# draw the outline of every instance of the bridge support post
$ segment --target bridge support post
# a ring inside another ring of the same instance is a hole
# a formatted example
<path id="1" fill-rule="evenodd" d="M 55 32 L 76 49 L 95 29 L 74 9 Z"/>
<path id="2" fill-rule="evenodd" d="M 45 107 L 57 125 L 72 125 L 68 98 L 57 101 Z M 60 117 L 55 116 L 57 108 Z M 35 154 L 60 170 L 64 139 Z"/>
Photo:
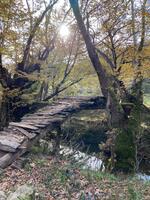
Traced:
<path id="1" fill-rule="evenodd" d="M 62 131 L 60 122 L 59 124 L 57 123 L 55 128 L 56 132 L 56 136 L 54 140 L 54 142 L 53 146 L 54 144 L 53 149 L 53 153 L 57 158 L 59 155 L 60 147 L 61 135 Z"/>

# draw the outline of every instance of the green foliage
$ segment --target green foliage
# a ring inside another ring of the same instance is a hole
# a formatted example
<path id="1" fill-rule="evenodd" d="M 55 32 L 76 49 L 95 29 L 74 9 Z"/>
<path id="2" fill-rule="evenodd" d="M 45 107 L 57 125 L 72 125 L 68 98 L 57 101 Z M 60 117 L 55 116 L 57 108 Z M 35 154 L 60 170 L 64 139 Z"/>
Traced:
<path id="1" fill-rule="evenodd" d="M 0 169 L 0 180 L 4 178 L 4 170 L 2 169 Z"/>
<path id="2" fill-rule="evenodd" d="M 46 172 L 45 176 L 43 181 L 44 181 L 45 186 L 50 189 L 52 184 L 53 184 L 53 181 L 56 180 L 57 180 L 59 184 L 64 185 L 65 185 L 67 180 L 68 180 L 69 177 L 67 176 L 66 169 L 60 168 L 60 170 L 57 166 L 53 166 L 53 168 Z"/>
<path id="3" fill-rule="evenodd" d="M 24 168 L 26 171 L 31 172 L 32 168 L 30 164 L 31 163 L 26 163 L 26 166 L 25 164 Z"/>
<path id="4" fill-rule="evenodd" d="M 30 88 L 26 89 L 23 90 L 23 94 L 21 95 L 20 96 L 22 100 L 22 103 L 27 103 L 32 104 L 33 102 L 37 102 L 37 98 L 40 91 L 41 85 L 40 81 L 35 81 L 34 85 L 33 83 L 32 86 Z M 35 76 L 35 80 L 37 78 L 35 74 L 34 78 Z"/>
<path id="5" fill-rule="evenodd" d="M 79 200 L 85 200 L 85 196 L 83 192 L 82 193 Z"/>
<path id="6" fill-rule="evenodd" d="M 118 133 L 116 140 L 116 146 L 115 146 L 117 157 L 116 167 L 118 170 L 121 169 L 126 172 L 134 172 L 135 168 L 136 150 L 135 138 L 138 132 L 139 121 L 137 111 L 135 107 L 132 115 L 131 115 L 129 120 L 128 122 L 128 126 L 124 128 L 119 130 Z"/>
<path id="7" fill-rule="evenodd" d="M 19 199 L 19 197 L 16 199 L 21 200 L 32 200 L 36 199 L 31 196 L 26 196 L 28 197 L 20 197 Z"/>
<path id="8" fill-rule="evenodd" d="M 54 178 L 52 174 L 50 172 L 50 171 L 46 173 L 46 176 L 43 181 L 45 186 L 48 188 L 50 188 L 50 187 L 52 183 L 53 178 Z"/>
<path id="9" fill-rule="evenodd" d="M 87 170 L 82 170 L 81 172 L 88 180 L 88 181 L 92 182 L 95 181 L 99 181 L 103 180 L 108 179 L 108 180 L 114 182 L 112 181 L 116 181 L 119 179 L 114 175 L 109 173 L 101 172 L 97 171 L 99 172 L 95 171 Z"/>
<path id="10" fill-rule="evenodd" d="M 78 83 L 73 86 L 72 86 L 66 90 L 66 91 L 61 94 L 64 95 L 69 96 L 67 95 L 74 96 L 96 96 L 100 95 L 101 88 L 100 90 L 100 88 L 98 79 L 96 75 L 95 74 L 87 75 L 83 74 L 87 72 L 85 71 L 87 70 L 83 71 L 82 76 L 84 77 L 83 80 L 82 80 Z M 75 74 L 71 75 L 74 76 L 74 75 Z"/>
<path id="11" fill-rule="evenodd" d="M 35 159 L 35 165 L 39 166 L 40 167 L 44 167 L 46 163 L 46 160 L 44 159 Z"/>
<path id="12" fill-rule="evenodd" d="M 32 146 L 31 148 L 31 152 L 34 154 L 44 153 L 43 152 L 43 148 L 40 146 Z"/>
<path id="13" fill-rule="evenodd" d="M 150 94 L 145 94 L 143 98 L 144 98 L 143 101 L 144 101 L 144 105 L 145 105 L 150 108 Z"/>
<path id="14" fill-rule="evenodd" d="M 135 149 L 134 138 L 132 130 L 128 129 L 126 130 L 120 130 L 118 134 L 116 139 L 115 150 L 117 157 L 116 156 L 117 162 L 115 164 L 115 168 L 118 170 L 123 170 L 125 172 L 133 172 L 135 168 Z"/>
<path id="15" fill-rule="evenodd" d="M 134 185 L 130 185 L 128 186 L 129 200 L 142 200 L 142 196 L 140 192 L 141 191 L 138 191 L 134 189 Z"/>
<path id="16" fill-rule="evenodd" d="M 60 183 L 65 184 L 68 178 L 66 171 L 67 170 L 61 170 L 58 172 L 58 176 L 60 180 Z"/>

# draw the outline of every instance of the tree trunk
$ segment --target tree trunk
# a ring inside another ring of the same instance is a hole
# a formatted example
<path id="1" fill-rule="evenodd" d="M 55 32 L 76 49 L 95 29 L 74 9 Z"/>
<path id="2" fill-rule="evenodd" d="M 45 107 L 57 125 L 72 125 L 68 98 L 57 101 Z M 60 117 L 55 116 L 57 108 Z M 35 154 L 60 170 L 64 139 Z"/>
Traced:
<path id="1" fill-rule="evenodd" d="M 10 78 L 8 73 L 6 69 L 2 67 L 2 56 L 0 53 L 0 130 L 4 129 L 2 128 L 8 125 L 9 119 L 9 112 L 8 105 L 9 103 L 7 93 L 7 88 L 9 84 L 9 78 Z"/>
<path id="2" fill-rule="evenodd" d="M 130 172 L 134 172 L 136 168 L 136 136 L 139 131 L 140 127 L 140 113 L 141 103 L 140 99 L 141 93 L 136 91 L 140 91 L 138 85 L 140 86 L 141 79 L 134 84 L 135 88 L 134 87 L 131 94 L 128 93 L 121 81 L 118 80 L 112 72 L 112 74 L 108 73 L 102 65 L 99 59 L 98 55 L 92 42 L 89 34 L 85 27 L 80 11 L 78 3 L 78 0 L 70 0 L 70 4 L 73 10 L 79 28 L 85 42 L 88 53 L 92 64 L 98 76 L 103 95 L 107 100 L 107 108 L 109 127 L 109 138 L 106 143 L 105 147 L 110 150 L 111 155 L 107 160 L 106 162 L 109 169 L 113 170 Z"/>
<path id="3" fill-rule="evenodd" d="M 4 91 L 0 100 L 0 130 L 1 130 L 8 125 L 9 121 L 9 111 L 8 107 L 9 103 L 7 95 L 7 92 Z"/>

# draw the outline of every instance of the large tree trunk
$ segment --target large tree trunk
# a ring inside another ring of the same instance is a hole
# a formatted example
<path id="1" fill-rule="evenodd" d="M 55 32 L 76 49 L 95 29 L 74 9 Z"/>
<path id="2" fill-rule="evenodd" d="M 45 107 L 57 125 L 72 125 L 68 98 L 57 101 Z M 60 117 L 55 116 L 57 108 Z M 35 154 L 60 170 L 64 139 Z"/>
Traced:
<path id="1" fill-rule="evenodd" d="M 7 90 L 10 83 L 10 78 L 8 72 L 4 67 L 3 69 L 2 62 L 2 56 L 0 53 L 0 130 L 4 129 L 2 128 L 6 126 L 7 126 L 7 125 L 9 121 L 9 112 L 8 105 L 9 107 L 9 102 L 7 94 Z"/>
<path id="2" fill-rule="evenodd" d="M 140 127 L 140 120 L 141 96 L 140 89 L 141 81 L 141 77 L 137 76 L 138 78 L 136 80 L 131 94 L 128 93 L 121 81 L 118 80 L 112 72 L 112 74 L 108 73 L 102 65 L 99 59 L 98 55 L 92 42 L 89 34 L 85 27 L 80 11 L 78 3 L 78 0 L 69 0 L 74 13 L 77 23 L 82 35 L 85 42 L 88 53 L 92 64 L 98 76 L 103 95 L 107 100 L 107 107 L 109 127 L 110 128 L 109 133 L 109 138 L 105 147 L 111 151 L 111 155 L 106 161 L 107 167 L 112 170 L 119 170 L 129 172 L 135 171 L 136 167 L 136 137 L 139 132 Z"/>

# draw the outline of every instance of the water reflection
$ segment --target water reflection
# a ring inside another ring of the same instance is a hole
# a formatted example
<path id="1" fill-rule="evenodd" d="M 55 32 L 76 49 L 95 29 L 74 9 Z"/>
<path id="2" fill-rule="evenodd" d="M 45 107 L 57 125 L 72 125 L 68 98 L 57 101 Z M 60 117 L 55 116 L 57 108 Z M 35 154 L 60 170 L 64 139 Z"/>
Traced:
<path id="1" fill-rule="evenodd" d="M 150 181 L 150 175 L 142 174 L 141 173 L 137 174 L 137 175 L 140 180 L 149 181 Z"/>
<path id="2" fill-rule="evenodd" d="M 73 156 L 71 157 L 75 159 L 74 160 L 80 164 L 81 164 L 83 169 L 88 169 L 96 171 L 101 171 L 99 170 L 104 171 L 105 169 L 105 168 L 101 159 L 97 158 L 96 156 L 92 156 L 87 154 L 80 151 L 76 151 L 71 148 L 63 146 L 61 146 L 60 154 L 64 155 L 65 156 Z"/>

